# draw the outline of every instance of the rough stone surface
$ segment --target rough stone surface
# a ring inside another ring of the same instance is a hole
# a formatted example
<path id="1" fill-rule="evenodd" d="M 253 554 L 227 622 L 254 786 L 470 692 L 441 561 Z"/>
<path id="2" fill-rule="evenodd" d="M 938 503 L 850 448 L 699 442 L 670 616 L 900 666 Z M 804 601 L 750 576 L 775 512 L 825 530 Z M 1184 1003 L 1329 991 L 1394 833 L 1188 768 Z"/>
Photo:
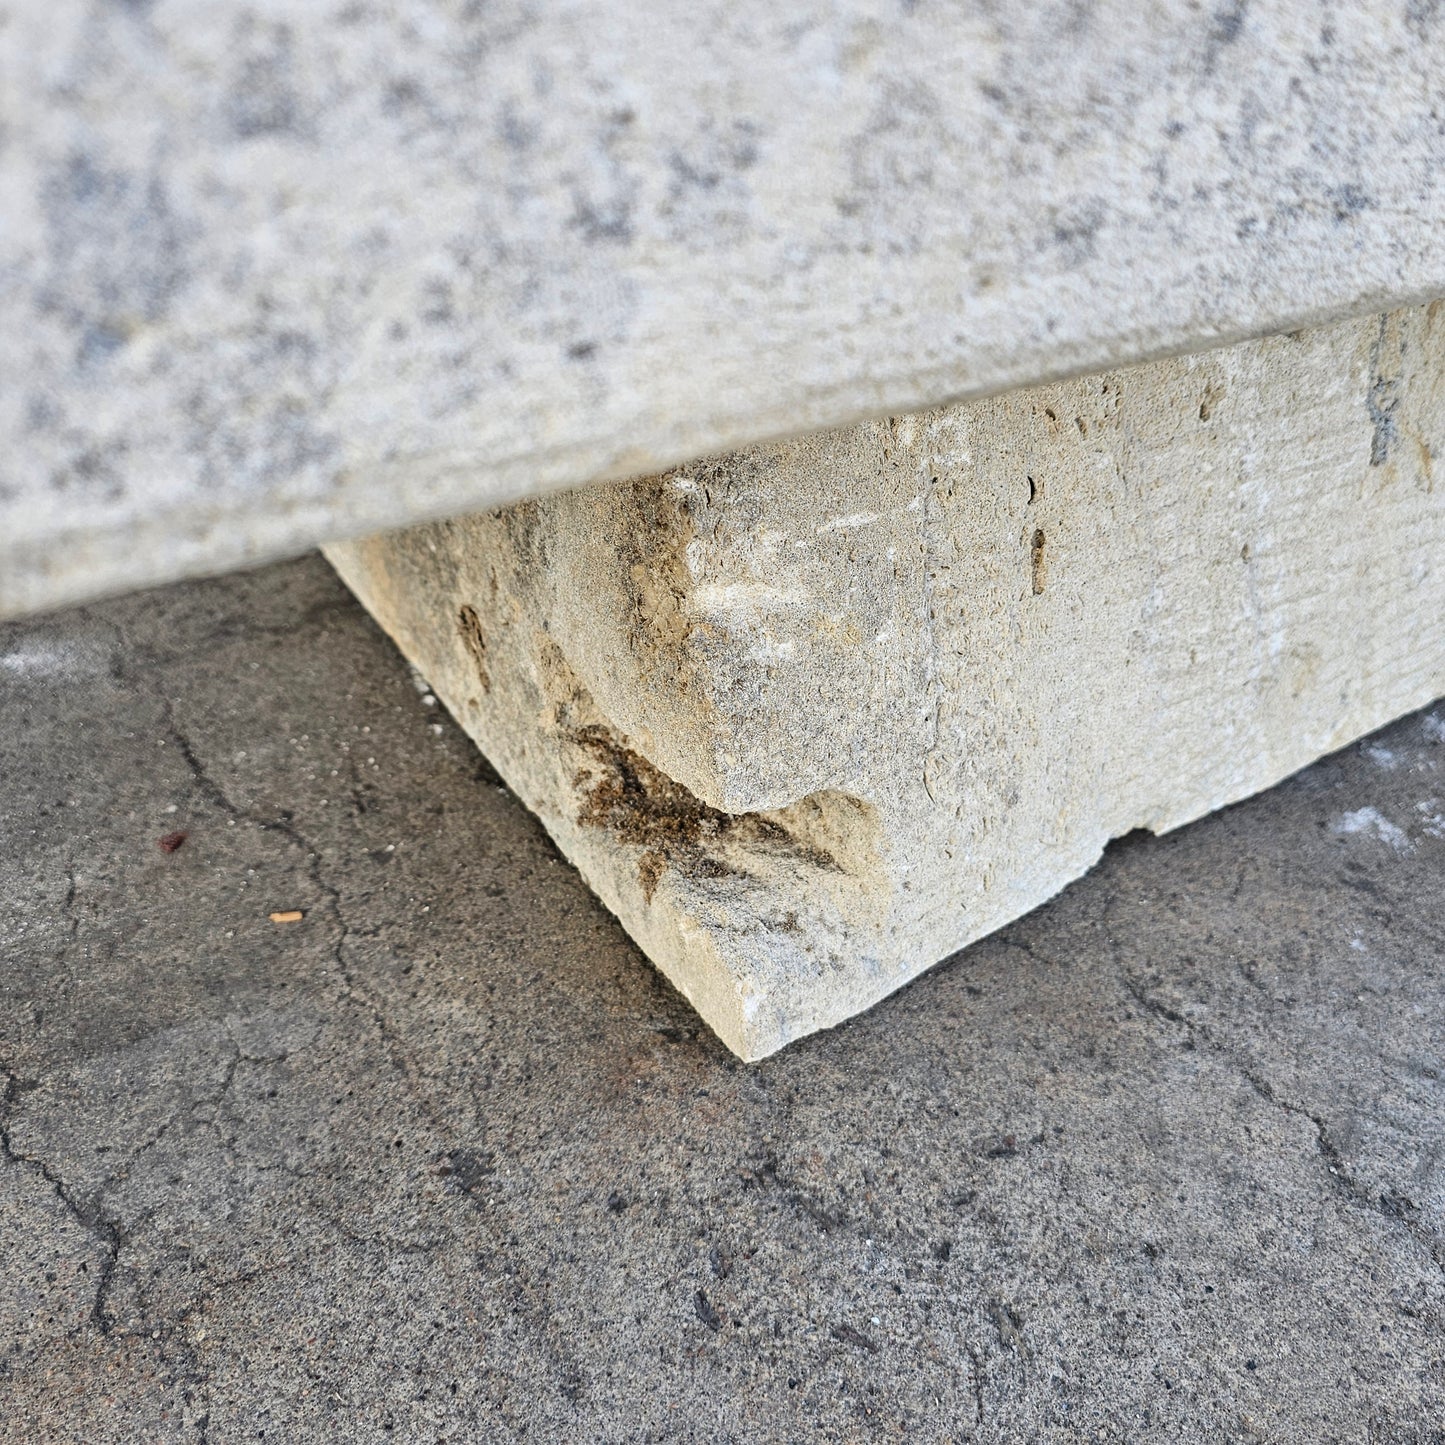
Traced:
<path id="1" fill-rule="evenodd" d="M 328 550 L 338 569 L 638 941 L 732 1048 L 751 1059 L 858 1012 L 951 952 L 1034 907 L 1094 864 L 1110 839 L 1140 827 L 1161 833 L 1262 788 L 1396 716 L 1445 694 L 1445 488 L 1435 487 L 1435 459 L 1445 455 L 1445 302 L 752 450 L 638 482 L 614 483 Z"/>
<path id="2" fill-rule="evenodd" d="M 0 612 L 10 613 L 259 558 L 605 477 L 637 475 L 729 447 L 1445 294 L 1445 156 L 1439 77 L 1445 70 L 1445 11 L 1433 0 L 1228 0 L 861 3 L 440 3 L 6 0 L 0 16 Z"/>
<path id="3" fill-rule="evenodd" d="M 0 1438 L 8 1445 L 496 1441 L 1236 1441 L 1434 1445 L 1445 1413 L 1445 934 L 1445 711 L 1419 713 L 1256 798 L 1163 838 L 1130 837 L 1066 893 L 850 1023 L 751 1067 L 734 1060 L 640 954 L 459 731 L 415 690 L 395 652 L 317 559 L 0 630 L 0 1118 Z M 276 927 L 267 913 L 294 906 L 305 920 Z"/>

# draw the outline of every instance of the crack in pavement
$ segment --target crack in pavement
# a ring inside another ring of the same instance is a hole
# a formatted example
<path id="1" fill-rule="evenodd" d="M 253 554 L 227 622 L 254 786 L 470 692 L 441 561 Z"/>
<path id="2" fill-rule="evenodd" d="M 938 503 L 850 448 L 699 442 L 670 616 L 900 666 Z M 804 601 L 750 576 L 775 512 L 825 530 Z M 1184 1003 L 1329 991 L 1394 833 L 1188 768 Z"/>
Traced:
<path id="1" fill-rule="evenodd" d="M 270 817 L 236 802 L 210 772 L 191 737 L 177 718 L 175 705 L 153 668 L 138 677 L 128 663 L 143 650 L 132 647 L 122 625 L 114 618 L 95 618 L 115 636 L 111 675 L 137 691 L 146 691 L 157 700 L 163 727 L 201 797 L 228 818 L 280 836 L 303 856 L 306 874 L 332 923 L 331 959 L 342 984 L 343 997 L 367 1013 L 381 1039 L 394 1069 L 404 1080 L 411 1095 L 443 1135 L 452 1132 L 418 1080 L 415 1070 L 380 1003 L 357 977 L 346 954 L 351 930 L 344 913 L 340 891 L 324 875 L 319 852 L 289 816 Z M 6 1069 L 4 1093 L 0 1100 L 0 1157 L 37 1175 L 47 1183 L 81 1227 L 103 1247 L 99 1276 L 86 1322 L 108 1336 L 118 1325 L 107 1306 L 122 1254 L 155 1211 L 149 1209 L 128 1225 L 101 1205 L 106 1192 L 125 1178 L 124 1172 L 108 1176 L 94 1192 L 83 1196 L 42 1157 L 25 1154 L 16 1149 L 10 1123 L 12 1110 L 20 1095 L 39 1085 Z M 233 1051 L 217 1087 L 177 1109 L 151 1136 L 129 1153 L 124 1168 L 157 1145 L 179 1122 L 196 1116 L 196 1110 L 222 1105 L 242 1063 L 275 1063 L 288 1055 L 251 1055 L 232 1039 Z M 73 866 L 67 868 L 67 890 L 61 908 L 68 930 L 58 958 L 64 959 L 80 930 L 73 906 L 78 887 Z"/>
<path id="2" fill-rule="evenodd" d="M 23 1078 L 4 1068 L 5 1088 L 0 1097 L 0 1158 L 30 1172 L 45 1182 L 84 1231 L 104 1247 L 91 1304 L 81 1324 L 64 1332 L 64 1338 L 74 1339 L 89 1327 L 103 1337 L 134 1332 L 122 1328 L 108 1309 L 109 1297 L 120 1263 L 121 1253 L 130 1245 L 137 1231 L 151 1220 L 154 1210 L 143 1211 L 130 1227 L 105 1213 L 99 1202 L 110 1179 L 89 1199 L 82 1199 L 43 1158 L 22 1153 L 15 1147 L 10 1128 L 10 1114 L 18 1097 L 40 1086 L 38 1081 Z M 155 1340 L 177 1342 L 190 1364 L 185 1369 L 185 1404 L 199 1401 L 201 1406 L 190 1422 L 202 1444 L 209 1440 L 211 1378 L 200 1365 L 196 1346 L 165 1327 L 165 1323 L 146 1322 L 139 1331 Z"/>
<path id="3" fill-rule="evenodd" d="M 352 932 L 339 890 L 326 875 L 319 851 L 286 812 L 277 818 L 237 802 L 209 769 L 155 668 L 145 668 L 138 674 L 130 663 L 145 652 L 132 646 L 123 626 L 113 618 L 98 619 L 115 638 L 110 671 L 117 681 L 155 698 L 163 731 L 181 761 L 198 796 L 227 818 L 278 836 L 301 855 L 307 877 L 331 925 L 330 957 L 344 998 L 363 1011 L 377 1031 L 391 1064 L 412 1097 L 445 1140 L 454 1130 L 422 1085 L 414 1064 L 379 1000 L 358 977 L 348 952 Z M 41 1084 L 0 1067 L 0 1158 L 42 1180 L 86 1234 L 101 1247 L 98 1276 L 84 1321 L 66 1335 L 91 1326 L 102 1336 L 126 1332 L 110 1305 L 124 1253 L 156 1213 L 150 1208 L 128 1222 L 106 1207 L 105 1196 L 128 1177 L 131 1166 L 184 1122 L 222 1108 L 243 1063 L 276 1064 L 289 1056 L 289 1050 L 274 1054 L 249 1052 L 233 1037 L 232 1051 L 216 1084 L 176 1109 L 149 1137 L 129 1151 L 121 1165 L 93 1190 L 79 1190 L 47 1158 L 21 1151 L 12 1128 L 18 1099 Z M 64 962 L 81 931 L 74 905 L 79 887 L 74 865 L 65 868 L 66 890 L 58 908 L 66 930 L 57 953 L 57 962 Z M 217 1290 L 272 1271 L 268 1269 L 208 1284 L 199 1299 L 203 1301 Z M 425 1251 L 435 1247 L 410 1245 L 391 1240 L 369 1241 L 359 1234 L 354 1241 L 380 1248 Z"/>
<path id="4" fill-rule="evenodd" d="M 101 1190 L 88 1200 L 82 1200 L 43 1158 L 20 1153 L 14 1146 L 9 1125 L 10 1113 L 18 1096 L 38 1086 L 34 1081 L 24 1080 L 6 1068 L 4 1093 L 0 1100 L 0 1156 L 20 1167 L 28 1169 L 49 1184 L 75 1220 L 104 1247 L 96 1289 L 87 1318 L 102 1335 L 110 1335 L 114 1322 L 104 1309 L 121 1251 L 128 1243 L 132 1233 L 118 1220 L 106 1215 L 100 1206 Z"/>
<path id="5" fill-rule="evenodd" d="M 1331 1187 L 1352 1205 L 1389 1220 L 1425 1252 L 1438 1271 L 1445 1275 L 1445 1241 L 1413 1219 L 1384 1193 L 1377 1194 L 1352 1175 L 1323 1115 L 1281 1097 L 1272 1084 L 1199 1021 L 1191 1018 L 1151 995 L 1129 969 L 1113 921 L 1119 898 L 1111 893 L 1105 904 L 1101 936 L 1113 962 L 1114 972 L 1128 997 L 1144 1012 L 1185 1031 L 1191 1047 L 1200 1047 L 1240 1077 L 1263 1102 L 1308 1122 L 1314 1131 L 1316 1157 L 1322 1162 Z M 1273 1001 L 1273 996 L 1252 980 L 1245 979 Z"/>
<path id="6" fill-rule="evenodd" d="M 290 1050 L 282 1050 L 273 1054 L 249 1054 L 232 1038 L 233 1053 L 227 1061 L 221 1080 L 212 1092 L 191 1099 L 181 1106 L 146 1140 L 132 1149 L 126 1162 L 132 1164 L 156 1145 L 179 1123 L 187 1119 L 195 1120 L 198 1110 L 207 1107 L 220 1108 L 231 1089 L 240 1066 L 244 1063 L 265 1065 L 285 1062 L 290 1056 Z M 214 1117 L 199 1122 L 213 1125 L 217 1122 Z M 116 1175 L 110 1183 L 124 1176 Z"/>
<path id="7" fill-rule="evenodd" d="M 976 1424 L 981 1425 L 985 1422 L 985 1390 L 986 1380 L 980 1354 L 974 1346 L 970 1345 L 965 1348 L 971 1367 L 971 1380 Z"/>
<path id="8" fill-rule="evenodd" d="M 1143 1011 L 1184 1030 L 1194 1045 L 1202 1045 L 1208 1053 L 1227 1064 L 1265 1103 L 1308 1122 L 1314 1130 L 1317 1153 L 1324 1165 L 1331 1184 L 1348 1201 L 1401 1227 L 1427 1254 L 1438 1270 L 1445 1274 L 1445 1242 L 1406 1213 L 1400 1206 L 1391 1204 L 1388 1192 L 1377 1193 L 1352 1174 L 1326 1120 L 1319 1113 L 1281 1097 L 1273 1085 L 1201 1024 L 1150 995 L 1137 979 L 1121 968 L 1120 977 L 1127 993 Z"/>
<path id="9" fill-rule="evenodd" d="M 343 987 L 343 995 L 369 1015 L 395 1072 L 403 1079 L 413 1098 L 440 1133 L 449 1139 L 453 1131 L 446 1114 L 436 1107 L 428 1092 L 421 1085 L 417 1068 L 376 995 L 361 982 L 347 955 L 352 930 L 343 909 L 341 891 L 325 876 L 320 853 L 287 813 L 273 819 L 235 802 L 211 773 L 189 735 L 177 719 L 174 702 L 154 670 L 146 674 L 146 688 L 159 703 L 164 727 L 203 798 L 232 819 L 281 836 L 302 854 L 306 875 L 335 929 L 330 956 Z M 120 647 L 115 666 L 131 685 L 140 685 L 125 667 L 124 656 L 130 643 L 119 621 L 106 619 Z"/>

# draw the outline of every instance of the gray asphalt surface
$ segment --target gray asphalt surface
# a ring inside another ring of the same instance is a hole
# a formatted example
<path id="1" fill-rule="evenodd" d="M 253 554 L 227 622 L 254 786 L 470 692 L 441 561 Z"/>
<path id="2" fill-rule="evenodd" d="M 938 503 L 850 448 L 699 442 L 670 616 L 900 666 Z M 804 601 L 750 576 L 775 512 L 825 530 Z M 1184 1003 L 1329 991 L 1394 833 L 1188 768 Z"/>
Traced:
<path id="1" fill-rule="evenodd" d="M 1264 795 L 1163 839 L 1129 837 L 1057 901 L 955 958 L 864 1017 L 752 1067 L 733 1061 L 622 933 L 317 558 L 0 629 L 0 1144 L 0 1438 L 8 1442 L 269 1441 L 1445 1441 L 1445 706 L 1408 718 Z"/>

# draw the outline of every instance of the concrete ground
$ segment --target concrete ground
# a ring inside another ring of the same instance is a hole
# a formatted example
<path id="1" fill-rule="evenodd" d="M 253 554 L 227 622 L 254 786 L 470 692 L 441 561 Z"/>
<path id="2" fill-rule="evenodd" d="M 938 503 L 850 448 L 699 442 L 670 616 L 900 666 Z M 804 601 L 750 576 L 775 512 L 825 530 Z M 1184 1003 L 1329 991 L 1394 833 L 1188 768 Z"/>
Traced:
<path id="1" fill-rule="evenodd" d="M 0 632 L 0 1058 L 6 1074 L 0 1188 L 0 1438 L 8 1442 L 271 1441 L 1445 1441 L 1445 707 L 1408 718 L 1256 799 L 1166 838 L 1129 837 L 1057 901 L 936 970 L 864 1017 L 752 1067 L 732 1060 L 635 949 L 318 559 L 16 625 Z"/>

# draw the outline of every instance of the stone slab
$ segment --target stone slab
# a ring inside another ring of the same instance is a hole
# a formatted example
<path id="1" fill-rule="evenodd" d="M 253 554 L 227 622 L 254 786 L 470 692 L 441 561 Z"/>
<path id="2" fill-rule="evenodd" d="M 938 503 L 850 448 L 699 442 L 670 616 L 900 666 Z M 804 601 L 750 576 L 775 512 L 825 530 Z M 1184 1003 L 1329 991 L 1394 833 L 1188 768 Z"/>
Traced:
<path id="1" fill-rule="evenodd" d="M 23 612 L 605 478 L 644 474 L 721 450 L 1445 294 L 1445 145 L 1439 117 L 1445 26 L 1437 4 L 1052 1 L 1021 5 L 707 3 L 412 5 L 335 0 L 307 5 L 7 0 L 0 26 L 0 615 Z"/>
<path id="2" fill-rule="evenodd" d="M 1318 757 L 1445 692 L 1445 494 L 1434 473 L 1445 448 L 1445 302 L 736 453 L 640 481 L 605 485 L 327 550 L 338 570 L 634 937 L 734 1051 L 753 1059 L 868 1007 L 946 955 L 1035 907 L 1094 864 L 1110 840 L 1137 828 L 1162 833 L 1273 784 Z"/>

